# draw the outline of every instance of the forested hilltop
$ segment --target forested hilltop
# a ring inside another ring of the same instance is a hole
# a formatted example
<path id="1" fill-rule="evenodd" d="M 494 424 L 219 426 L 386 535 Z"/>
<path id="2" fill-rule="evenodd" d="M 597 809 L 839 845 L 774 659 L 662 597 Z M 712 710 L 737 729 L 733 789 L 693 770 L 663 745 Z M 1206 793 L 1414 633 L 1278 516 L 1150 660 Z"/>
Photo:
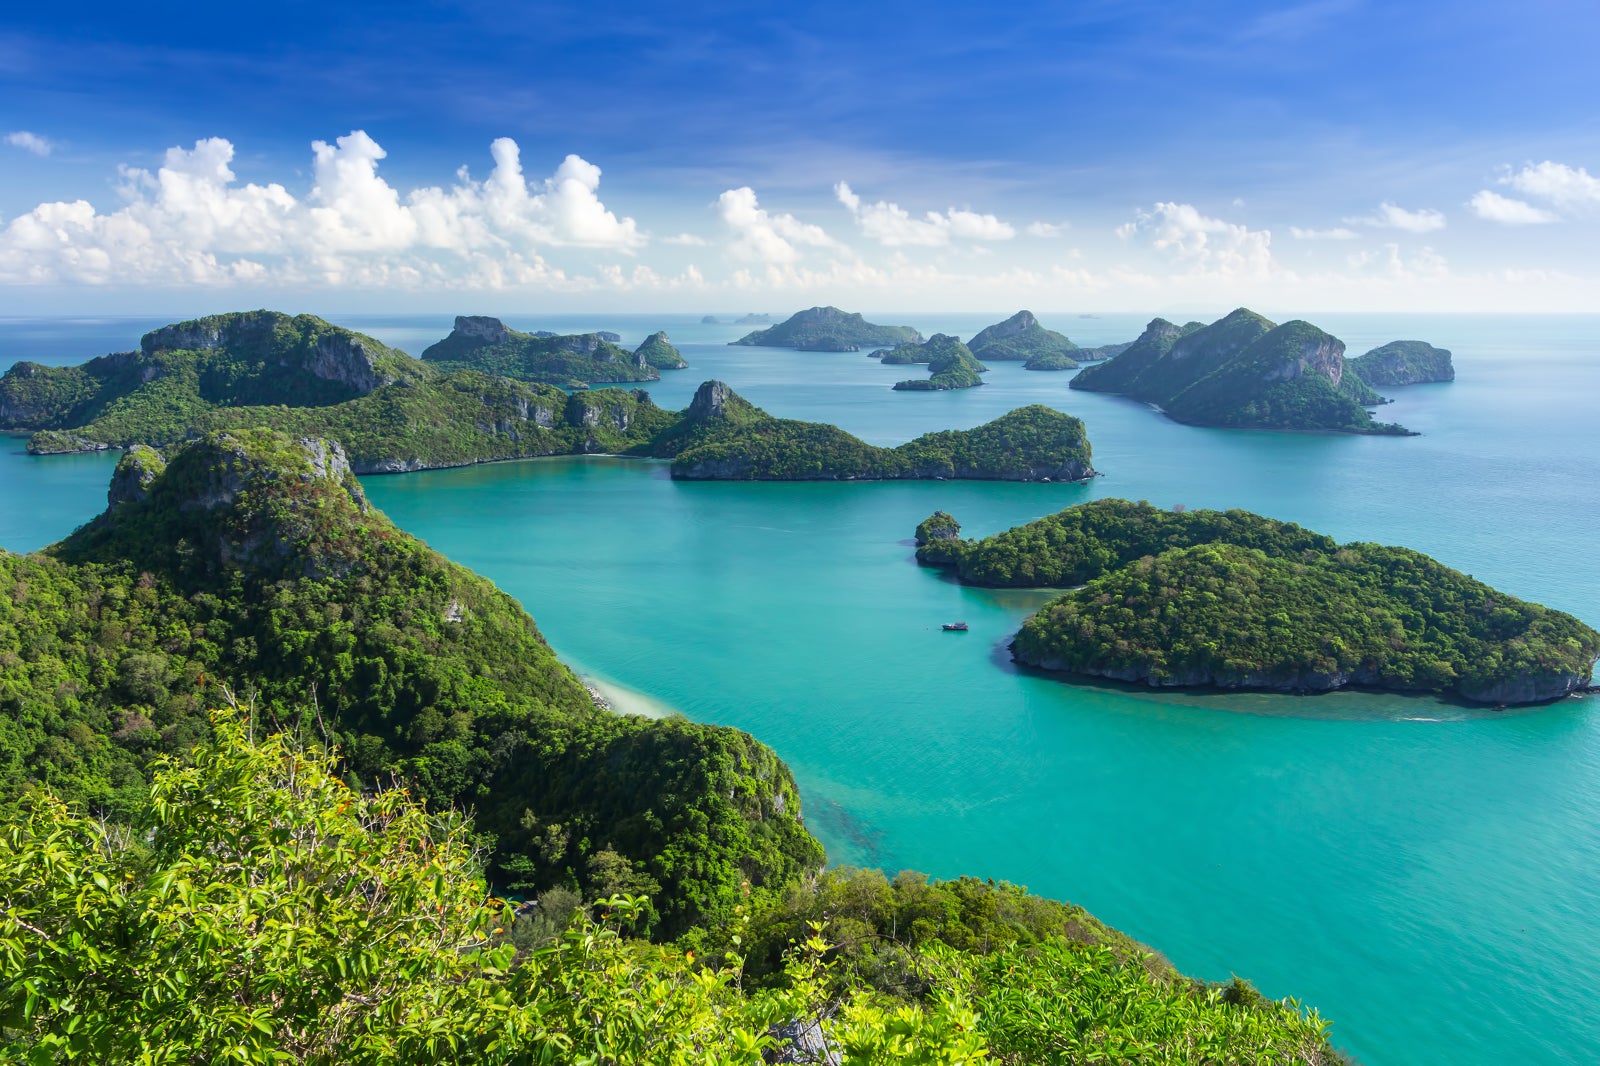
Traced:
<path id="1" fill-rule="evenodd" d="M 559 335 L 547 332 L 528 333 L 510 329 L 500 319 L 484 316 L 457 316 L 451 334 L 424 350 L 422 360 L 444 370 L 475 370 L 516 380 L 575 387 L 598 383 L 626 383 L 659 380 L 658 369 L 675 369 L 688 365 L 665 340 L 665 333 L 658 333 L 632 354 L 614 343 L 616 335 L 598 333 Z"/>
<path id="2" fill-rule="evenodd" d="M 1175 512 L 1109 498 L 1086 503 L 980 541 L 962 541 L 956 519 L 940 511 L 917 527 L 918 559 L 925 564 L 951 568 L 964 583 L 1009 587 L 1079 587 L 1051 602 L 1027 620 L 1011 647 L 1016 661 L 1044 669 L 1163 686 L 1202 686 L 1319 692 L 1350 684 L 1446 694 L 1485 704 L 1526 704 L 1552 700 L 1589 684 L 1600 650 L 1600 634 L 1569 615 L 1511 597 L 1409 549 L 1359 542 L 1342 545 L 1296 525 L 1237 510 Z"/>
<path id="3" fill-rule="evenodd" d="M 1358 374 L 1347 373 L 1343 342 L 1307 322 L 1297 320 L 1279 325 L 1243 307 L 1209 325 L 1192 322 L 1181 327 L 1155 318 L 1136 341 L 1108 361 L 1085 368 L 1069 382 L 1072 388 L 1120 394 L 1157 405 L 1174 420 L 1190 424 L 1239 428 L 1315 430 L 1391 435 L 1409 434 L 1401 425 L 1375 422 L 1366 408 L 1385 402 Z"/>
<path id="4" fill-rule="evenodd" d="M 596 707 L 515 601 L 397 529 L 367 504 L 336 443 L 255 430 L 212 434 L 165 454 L 135 447 L 119 462 L 104 515 L 42 554 L 0 554 L 0 1056 L 5 1061 L 207 1061 L 225 1046 L 242 1062 L 757 1063 L 810 1045 L 859 1063 L 1114 1061 L 1197 1064 L 1233 1059 L 1336 1064 L 1322 1021 L 1293 1004 L 1265 1000 L 1240 980 L 1216 987 L 1183 979 L 1167 962 L 1083 912 L 998 883 L 838 870 L 818 875 L 822 851 L 803 827 L 792 775 L 770 750 L 736 729 L 613 715 Z M 529 901 L 515 910 L 490 893 L 510 891 Z"/>

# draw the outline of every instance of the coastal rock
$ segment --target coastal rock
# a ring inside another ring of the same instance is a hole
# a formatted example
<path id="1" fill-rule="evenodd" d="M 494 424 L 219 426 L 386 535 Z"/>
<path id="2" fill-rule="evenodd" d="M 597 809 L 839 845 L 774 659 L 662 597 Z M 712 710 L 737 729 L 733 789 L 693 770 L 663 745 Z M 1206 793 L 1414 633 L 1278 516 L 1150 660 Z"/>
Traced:
<path id="1" fill-rule="evenodd" d="M 486 344 L 499 343 L 510 338 L 512 331 L 499 319 L 486 316 L 457 316 L 454 322 L 453 332 L 462 338 L 480 341 Z"/>
<path id="2" fill-rule="evenodd" d="M 725 417 L 730 399 L 734 397 L 733 391 L 726 383 L 719 380 L 712 380 L 703 383 L 697 390 L 687 410 L 689 419 L 700 420 Z"/>
<path id="3" fill-rule="evenodd" d="M 141 502 L 149 497 L 150 488 L 167 467 L 163 456 L 156 449 L 143 445 L 136 444 L 127 449 L 115 469 L 108 490 L 108 506 L 114 508 L 122 504 Z"/>

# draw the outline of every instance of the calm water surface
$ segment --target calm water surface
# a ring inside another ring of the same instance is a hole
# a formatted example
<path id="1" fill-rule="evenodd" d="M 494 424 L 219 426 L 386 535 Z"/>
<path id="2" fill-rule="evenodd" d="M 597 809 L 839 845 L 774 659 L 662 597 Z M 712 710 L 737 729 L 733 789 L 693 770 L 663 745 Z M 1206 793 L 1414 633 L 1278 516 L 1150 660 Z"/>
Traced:
<path id="1" fill-rule="evenodd" d="M 942 507 L 980 536 L 1101 495 L 1260 511 L 1338 536 L 1411 545 L 1505 590 L 1600 622 L 1600 426 L 1600 317 L 1307 315 L 1360 351 L 1394 338 L 1419 337 L 1455 350 L 1457 382 L 1399 390 L 1383 414 L 1425 434 L 1401 439 L 1216 431 L 1174 425 L 1140 404 L 1067 390 L 1065 377 L 996 364 L 982 388 L 953 393 L 892 393 L 887 386 L 920 368 L 883 367 L 859 353 L 813 354 L 725 346 L 750 327 L 700 325 L 698 316 L 505 316 L 517 328 L 616 329 L 630 345 L 665 327 L 691 363 L 650 390 L 662 406 L 682 407 L 700 381 L 717 376 L 775 415 L 834 422 L 876 443 L 893 444 L 933 429 L 976 425 L 1023 403 L 1044 402 L 1085 419 L 1103 477 L 1088 485 L 933 484 L 674 484 L 660 462 L 595 458 L 543 460 L 365 480 L 372 499 L 402 526 L 520 597 L 569 663 L 694 718 L 742 727 L 773 746 L 796 771 L 810 823 L 834 861 L 1003 878 L 1082 904 L 1203 977 L 1246 976 L 1272 996 L 1296 995 L 1334 1020 L 1336 1042 L 1368 1064 L 1584 1063 L 1600 1057 L 1600 702 L 1575 699 L 1533 712 L 1492 715 L 1425 698 L 1340 693 L 1322 697 L 1208 696 L 1065 684 L 1012 671 L 1003 645 L 1044 594 L 965 589 L 914 565 L 909 537 L 919 519 Z M 0 546 L 24 551 L 58 538 L 99 510 L 114 456 L 28 459 L 16 439 L 0 439 Z M 0 356 L 62 363 L 132 345 L 153 320 L 0 320 Z M 449 330 L 449 316 L 349 318 L 340 321 L 415 353 Z M 1148 316 L 1041 316 L 1083 344 L 1132 339 Z M 869 318 L 968 336 L 1001 315 L 878 315 Z M 967 620 L 967 635 L 942 633 L 941 622 Z"/>

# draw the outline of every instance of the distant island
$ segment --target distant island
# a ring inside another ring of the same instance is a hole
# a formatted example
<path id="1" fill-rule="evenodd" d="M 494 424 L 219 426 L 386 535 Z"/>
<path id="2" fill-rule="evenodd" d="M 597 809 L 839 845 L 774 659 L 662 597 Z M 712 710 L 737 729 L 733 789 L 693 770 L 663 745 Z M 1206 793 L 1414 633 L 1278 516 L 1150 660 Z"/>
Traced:
<path id="1" fill-rule="evenodd" d="M 1064 335 L 1042 327 L 1031 311 L 1023 310 L 1002 322 L 986 327 L 967 343 L 974 357 L 986 361 L 1023 361 L 1028 369 L 1072 369 L 1078 366 L 1074 356 L 1079 347 Z"/>
<path id="2" fill-rule="evenodd" d="M 1011 647 L 1017 662 L 1045 670 L 1145 684 L 1300 692 L 1325 691 L 1351 685 L 1448 695 L 1487 705 L 1531 704 L 1556 699 L 1588 685 L 1600 651 L 1600 634 L 1569 615 L 1511 597 L 1413 550 L 1368 543 L 1339 544 L 1326 536 L 1244 511 L 1164 511 L 1143 503 L 1106 499 L 1086 503 L 979 541 L 961 540 L 956 519 L 939 511 L 916 529 L 918 562 L 951 570 L 963 583 L 1007 587 L 1074 588 L 1028 618 Z"/>
<path id="3" fill-rule="evenodd" d="M 859 313 L 847 313 L 834 306 L 812 308 L 797 313 L 781 323 L 764 330 L 758 330 L 730 343 L 736 345 L 792 348 L 813 351 L 852 351 L 873 347 L 894 345 L 904 342 L 921 342 L 923 338 L 919 332 L 909 327 L 883 326 L 866 322 Z"/>
<path id="4" fill-rule="evenodd" d="M 1080 420 L 1038 404 L 1020 408 L 973 430 L 933 432 L 895 448 L 875 447 L 833 426 L 773 418 L 735 394 L 721 381 L 704 383 L 678 424 L 659 433 L 640 453 L 673 458 L 672 477 L 693 480 L 861 480 L 958 479 L 1025 481 L 1073 481 L 1093 477 L 1090 445 Z"/>
<path id="5" fill-rule="evenodd" d="M 469 369 L 528 382 L 539 382 L 567 386 L 659 380 L 658 369 L 641 354 L 630 353 L 616 345 L 621 335 L 606 331 L 573 335 L 525 333 L 510 329 L 500 319 L 484 316 L 457 316 L 452 334 L 423 350 L 422 359 L 446 371 Z"/>
<path id="6" fill-rule="evenodd" d="M 395 473 L 510 459 L 573 454 L 622 454 L 675 460 L 672 476 L 691 479 L 797 480 L 907 478 L 1074 479 L 1093 475 L 1080 421 L 1044 408 L 1022 408 L 984 427 L 952 434 L 932 434 L 897 449 L 875 448 L 834 427 L 772 418 L 718 382 L 705 382 L 684 412 L 663 410 L 644 391 L 619 389 L 567 390 L 469 369 L 442 371 L 442 360 L 421 361 L 315 317 L 244 311 L 164 328 L 147 335 L 140 351 L 105 356 L 73 368 L 19 363 L 0 379 L 0 430 L 32 431 L 28 450 L 41 455 L 146 445 L 161 449 L 208 432 L 264 428 L 338 440 L 356 474 Z M 1013 431 L 1021 443 L 1007 452 L 990 438 Z"/>
<path id="7" fill-rule="evenodd" d="M 687 368 L 689 364 L 677 349 L 670 342 L 665 331 L 658 331 L 645 340 L 633 354 L 647 365 L 658 370 L 670 370 Z"/>
<path id="8" fill-rule="evenodd" d="M 1420 341 L 1397 340 L 1376 348 L 1359 357 L 1347 360 L 1347 368 L 1356 372 L 1369 386 L 1402 386 L 1425 383 L 1453 382 L 1455 375 L 1450 351 Z"/>
<path id="9" fill-rule="evenodd" d="M 884 363 L 928 363 L 930 374 L 929 378 L 901 380 L 892 387 L 899 391 L 922 391 L 970 388 L 984 384 L 979 376 L 989 369 L 977 359 L 968 347 L 953 335 L 937 334 L 920 344 L 903 344 L 886 353 L 883 358 Z"/>
<path id="10" fill-rule="evenodd" d="M 773 317 L 769 314 L 763 313 L 748 313 L 733 321 L 736 325 L 758 325 L 771 323 Z"/>
<path id="11" fill-rule="evenodd" d="M 706 315 L 701 318 L 701 324 L 708 325 L 714 325 L 721 324 L 719 319 L 712 315 Z"/>
<path id="12" fill-rule="evenodd" d="M 1384 401 L 1358 374 L 1346 373 L 1343 342 L 1305 321 L 1293 321 L 1280 326 L 1243 307 L 1209 325 L 1192 322 L 1180 327 L 1160 318 L 1152 321 L 1136 341 L 1109 361 L 1082 369 L 1070 382 L 1071 388 L 1120 394 L 1157 405 L 1174 420 L 1190 424 L 1234 428 L 1296 429 L 1407 436 L 1411 432 L 1396 424 L 1376 422 L 1366 408 Z"/>

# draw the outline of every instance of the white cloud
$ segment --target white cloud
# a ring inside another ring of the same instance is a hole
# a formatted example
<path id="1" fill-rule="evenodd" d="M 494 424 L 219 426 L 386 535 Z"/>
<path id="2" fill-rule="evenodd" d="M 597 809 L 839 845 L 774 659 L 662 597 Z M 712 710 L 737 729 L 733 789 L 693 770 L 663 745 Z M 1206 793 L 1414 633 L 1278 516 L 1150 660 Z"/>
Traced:
<path id="1" fill-rule="evenodd" d="M 1245 226 L 1206 216 L 1193 205 L 1159 201 L 1150 212 L 1140 211 L 1136 219 L 1119 227 L 1116 232 L 1125 239 L 1143 235 L 1149 238 L 1151 246 L 1199 272 L 1227 276 L 1262 277 L 1273 268 L 1270 230 L 1252 230 Z"/>
<path id="2" fill-rule="evenodd" d="M 1375 215 L 1349 218 L 1344 220 L 1347 224 L 1396 229 L 1415 234 L 1426 233 L 1442 229 L 1447 225 L 1445 215 L 1434 209 L 1407 210 L 1391 202 L 1384 201 Z"/>
<path id="3" fill-rule="evenodd" d="M 993 215 L 952 208 L 946 212 L 928 211 L 920 218 L 915 218 L 897 204 L 885 201 L 866 205 L 845 181 L 835 184 L 835 197 L 854 216 L 864 235 L 887 247 L 948 245 L 952 239 L 979 241 L 1008 240 L 1016 236 L 1015 228 Z"/>
<path id="4" fill-rule="evenodd" d="M 1040 238 L 1050 238 L 1059 236 L 1065 233 L 1070 227 L 1068 223 L 1051 223 L 1040 221 L 1036 221 L 1027 225 L 1024 232 L 1029 236 Z"/>
<path id="5" fill-rule="evenodd" d="M 157 171 L 122 167 L 124 206 L 104 213 L 85 201 L 41 204 L 0 229 L 0 280 L 144 284 L 202 284 L 252 280 L 305 283 L 418 286 L 570 285 L 579 283 L 545 264 L 540 247 L 587 247 L 630 253 L 646 241 L 633 218 L 619 218 L 598 199 L 600 168 L 573 154 L 566 157 L 551 177 L 530 184 L 523 175 L 518 145 L 507 137 L 492 143 L 493 171 L 483 183 L 474 181 L 463 166 L 451 187 L 422 187 L 403 195 L 378 172 L 386 151 L 359 129 L 331 143 L 312 142 L 312 187 L 302 200 L 280 184 L 239 184 L 231 166 L 235 147 L 223 138 L 202 139 L 190 149 L 170 148 Z"/>
<path id="6" fill-rule="evenodd" d="M 710 242 L 699 236 L 685 232 L 663 238 L 662 243 L 670 245 L 696 247 L 707 246 Z"/>
<path id="7" fill-rule="evenodd" d="M 55 147 L 55 143 L 44 137 L 29 131 L 21 130 L 8 133 L 4 139 L 7 145 L 23 149 L 41 157 L 50 155 Z"/>
<path id="8" fill-rule="evenodd" d="M 1592 207 L 1600 204 L 1600 179 L 1589 174 L 1585 168 L 1577 168 L 1547 160 L 1538 164 L 1530 164 L 1504 178 L 1502 182 L 1527 195 L 1548 201 L 1560 208 Z"/>
<path id="9" fill-rule="evenodd" d="M 1502 196 L 1490 190 L 1481 190 L 1471 198 L 1468 204 L 1479 217 L 1490 221 L 1514 225 L 1541 224 L 1555 222 L 1559 218 L 1554 213 L 1517 199 Z"/>
<path id="10" fill-rule="evenodd" d="M 1335 227 L 1323 229 L 1308 229 L 1295 226 L 1290 226 L 1290 235 L 1294 238 L 1300 240 L 1347 240 L 1356 239 L 1359 235 L 1354 231 L 1345 227 Z"/>
<path id="11" fill-rule="evenodd" d="M 837 248 L 838 244 L 821 227 L 800 221 L 790 214 L 773 214 L 760 207 L 755 191 L 747 186 L 723 191 L 717 202 L 720 216 L 735 237 L 728 248 L 737 258 L 773 264 L 794 263 L 800 256 L 796 243 L 817 247 Z"/>

